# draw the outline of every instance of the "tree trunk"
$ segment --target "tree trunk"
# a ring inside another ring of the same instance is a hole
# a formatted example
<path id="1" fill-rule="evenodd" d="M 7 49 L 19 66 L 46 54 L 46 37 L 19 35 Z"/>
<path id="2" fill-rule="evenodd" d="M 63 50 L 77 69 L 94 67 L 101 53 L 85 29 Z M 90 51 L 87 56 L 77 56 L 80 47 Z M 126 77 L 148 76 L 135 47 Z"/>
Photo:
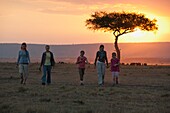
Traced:
<path id="1" fill-rule="evenodd" d="M 120 50 L 118 46 L 118 36 L 116 36 L 115 39 L 115 43 L 114 43 L 117 54 L 117 57 L 120 61 L 121 56 L 120 58 Z"/>

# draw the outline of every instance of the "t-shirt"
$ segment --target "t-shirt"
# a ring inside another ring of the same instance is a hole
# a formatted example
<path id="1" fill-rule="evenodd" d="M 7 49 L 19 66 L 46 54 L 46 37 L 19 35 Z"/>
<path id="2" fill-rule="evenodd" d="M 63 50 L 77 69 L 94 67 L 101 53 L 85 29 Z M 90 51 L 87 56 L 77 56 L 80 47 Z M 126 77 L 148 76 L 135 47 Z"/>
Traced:
<path id="1" fill-rule="evenodd" d="M 102 62 L 106 62 L 105 61 L 107 58 L 106 51 L 98 51 L 97 53 L 98 61 Z"/>
<path id="2" fill-rule="evenodd" d="M 80 68 L 85 68 L 85 64 L 87 59 L 84 55 L 83 57 L 79 56 L 77 59 L 79 69 Z"/>
<path id="3" fill-rule="evenodd" d="M 50 62 L 51 56 L 50 52 L 46 52 L 46 56 L 45 63 L 44 65 L 48 66 L 51 65 L 51 60 Z"/>
<path id="4" fill-rule="evenodd" d="M 115 71 L 113 72 L 119 72 L 120 70 L 119 69 L 119 65 L 115 66 L 114 65 L 119 63 L 119 59 L 117 58 L 113 59 L 111 59 L 111 72 Z"/>

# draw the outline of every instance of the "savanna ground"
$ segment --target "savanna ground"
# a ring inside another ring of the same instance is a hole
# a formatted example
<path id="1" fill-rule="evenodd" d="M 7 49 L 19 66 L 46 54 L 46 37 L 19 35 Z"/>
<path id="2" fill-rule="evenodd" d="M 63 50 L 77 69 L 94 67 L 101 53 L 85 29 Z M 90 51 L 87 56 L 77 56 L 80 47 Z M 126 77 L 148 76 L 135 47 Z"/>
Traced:
<path id="1" fill-rule="evenodd" d="M 105 83 L 105 87 L 98 87 L 97 82 L 97 75 L 93 65 L 89 65 L 86 70 L 85 79 L 85 85 L 80 87 L 79 83 L 79 77 L 76 65 L 74 64 L 57 64 L 55 68 L 52 71 L 52 84 L 48 86 L 41 86 L 41 72 L 38 71 L 39 64 L 31 64 L 29 77 L 26 85 L 21 85 L 18 73 L 18 69 L 16 69 L 16 65 L 13 63 L 0 63 L 0 113 L 170 113 L 170 66 L 121 66 L 120 80 L 120 84 L 111 88 L 112 83 L 110 70 L 108 68 L 106 72 Z"/>

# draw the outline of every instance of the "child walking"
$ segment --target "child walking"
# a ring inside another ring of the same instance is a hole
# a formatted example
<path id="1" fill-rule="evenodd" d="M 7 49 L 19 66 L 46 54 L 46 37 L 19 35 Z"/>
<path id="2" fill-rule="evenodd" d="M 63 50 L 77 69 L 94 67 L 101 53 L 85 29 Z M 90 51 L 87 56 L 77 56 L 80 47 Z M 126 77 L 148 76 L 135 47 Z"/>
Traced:
<path id="1" fill-rule="evenodd" d="M 42 85 L 46 85 L 47 82 L 48 86 L 51 82 L 51 70 L 53 65 L 54 67 L 55 63 L 55 62 L 53 54 L 50 50 L 50 46 L 48 45 L 45 46 L 46 51 L 43 53 L 40 66 L 39 70 L 41 71 L 41 67 L 43 66 L 43 72 L 42 81 Z"/>
<path id="2" fill-rule="evenodd" d="M 81 52 L 80 50 L 80 55 L 77 59 L 76 65 L 77 63 L 78 65 L 79 72 L 80 78 L 80 85 L 84 85 L 83 80 L 84 75 L 85 71 L 85 64 L 89 62 L 88 61 L 86 57 L 84 56 L 85 52 L 82 50 Z"/>
<path id="3" fill-rule="evenodd" d="M 116 59 L 116 53 L 114 52 L 112 53 L 111 66 L 111 71 L 113 79 L 113 86 L 116 84 L 118 84 L 118 80 L 120 69 L 119 70 L 120 61 L 117 57 Z"/>
<path id="4" fill-rule="evenodd" d="M 26 82 L 28 75 L 28 64 L 30 63 L 30 59 L 29 52 L 27 50 L 27 44 L 26 43 L 22 43 L 21 46 L 21 50 L 19 51 L 17 63 L 17 68 L 19 65 L 19 71 L 21 79 L 20 83 L 25 85 L 26 83 Z"/>

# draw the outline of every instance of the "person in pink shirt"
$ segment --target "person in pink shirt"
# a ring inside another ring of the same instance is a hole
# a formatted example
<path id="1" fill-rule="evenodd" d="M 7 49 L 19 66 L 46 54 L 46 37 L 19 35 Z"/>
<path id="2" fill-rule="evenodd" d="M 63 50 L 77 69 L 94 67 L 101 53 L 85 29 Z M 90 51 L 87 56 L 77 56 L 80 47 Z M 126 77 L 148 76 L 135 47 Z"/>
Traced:
<path id="1" fill-rule="evenodd" d="M 85 64 L 89 62 L 88 61 L 86 57 L 84 56 L 85 52 L 82 50 L 81 52 L 80 50 L 80 55 L 77 59 L 76 65 L 77 63 L 78 65 L 79 72 L 80 78 L 80 85 L 84 85 L 83 80 L 83 78 L 85 70 Z"/>
<path id="2" fill-rule="evenodd" d="M 111 71 L 113 79 L 113 86 L 116 84 L 118 84 L 118 80 L 120 69 L 119 70 L 120 61 L 117 57 L 116 59 L 116 53 L 114 52 L 112 53 L 111 66 Z"/>

